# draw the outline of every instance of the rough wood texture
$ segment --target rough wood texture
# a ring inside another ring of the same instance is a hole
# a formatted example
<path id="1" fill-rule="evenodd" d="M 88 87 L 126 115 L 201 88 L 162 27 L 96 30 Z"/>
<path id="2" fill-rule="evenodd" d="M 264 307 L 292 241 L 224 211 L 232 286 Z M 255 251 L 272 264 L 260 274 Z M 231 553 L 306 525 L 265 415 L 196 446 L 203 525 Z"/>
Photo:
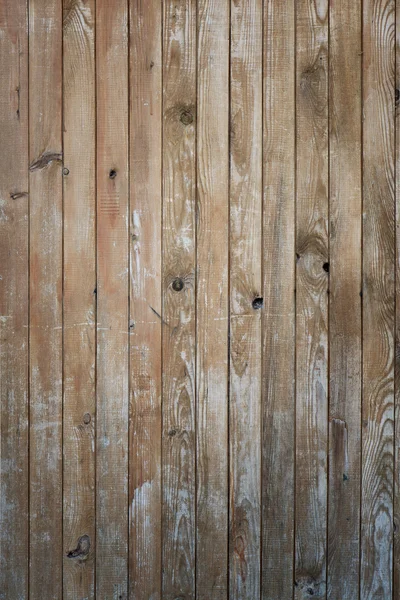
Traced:
<path id="1" fill-rule="evenodd" d="M 395 600 L 400 594 L 400 333 L 400 220 L 398 175 L 400 166 L 399 0 L 4 0 L 0 1 L 0 543 L 0 600 L 342 600 Z"/>
<path id="2" fill-rule="evenodd" d="M 247 600 L 260 597 L 260 561 L 261 517 L 260 513 L 261 481 L 261 326 L 263 302 L 262 285 L 262 126 L 262 22 L 262 2 L 258 0 L 231 2 L 230 105 L 230 441 L 230 495 L 229 586 L 231 598 Z"/>
<path id="3" fill-rule="evenodd" d="M 360 598 L 392 597 L 393 521 L 394 413 L 394 290 L 395 228 L 394 148 L 395 40 L 395 4 L 393 0 L 363 0 L 363 153 L 363 372 L 361 550 Z"/>
<path id="4" fill-rule="evenodd" d="M 27 0 L 6 0 L 0 7 L 0 126 L 2 142 L 0 152 L 0 418 L 0 459 L 1 477 L 0 500 L 0 598 L 26 598 L 28 591 L 28 435 L 28 340 L 29 308 L 28 285 L 28 224 L 28 55 Z"/>
<path id="5" fill-rule="evenodd" d="M 96 288 L 95 207 L 95 79 L 94 46 L 95 8 L 94 0 L 86 1 L 64 0 L 63 9 L 63 103 L 64 205 L 64 347 L 63 480 L 63 599 L 94 598 L 95 499 L 94 489 L 95 477 L 95 457 L 94 438 L 95 430 Z"/>
<path id="6" fill-rule="evenodd" d="M 162 6 L 159 0 L 130 0 L 130 90 L 130 283 L 131 289 L 130 324 L 131 403 L 130 420 L 130 473 L 129 496 L 130 518 L 130 551 L 129 556 L 130 598 L 137 600 L 161 600 L 161 411 L 161 337 L 162 333 L 161 304 L 161 230 L 162 208 L 161 200 L 162 128 L 162 62 L 161 49 Z"/>
<path id="7" fill-rule="evenodd" d="M 197 486 L 196 595 L 197 600 L 222 599 L 227 597 L 228 541 L 228 314 L 229 187 L 228 119 L 229 115 L 229 0 L 198 0 L 197 97 L 197 173 L 196 240 L 197 244 L 196 345 L 197 370 L 196 375 Z"/>
<path id="8" fill-rule="evenodd" d="M 393 524 L 393 597 L 397 598 L 400 594 L 400 469 L 400 450 L 400 335 L 400 121 L 399 117 L 400 93 L 400 2 L 396 0 L 396 17 L 395 64 L 396 68 L 395 77 L 395 179 L 395 224 L 396 228 L 395 269 L 395 292 L 396 296 L 395 305 L 395 344 L 394 381 L 395 403 L 395 421 L 394 470 L 394 491 Z"/>
<path id="9" fill-rule="evenodd" d="M 358 596 L 359 572 L 360 486 L 361 434 L 361 302 L 360 291 L 362 287 L 361 274 L 362 261 L 361 246 L 362 211 L 361 80 L 362 43 L 361 34 L 362 22 L 361 1 L 339 0 L 330 6 L 330 62 L 329 79 L 330 83 L 329 106 L 330 128 L 330 241 L 329 350 L 330 354 L 329 451 L 328 578 L 327 598 L 332 599 L 352 600 Z"/>
<path id="10" fill-rule="evenodd" d="M 62 594 L 62 349 L 63 330 L 62 309 L 62 241 L 63 230 L 62 207 L 62 9 L 61 0 L 30 0 L 29 5 L 29 187 L 30 223 L 30 438 L 29 446 L 30 462 L 30 560 L 29 595 L 36 600 L 46 594 L 47 598 L 60 598 Z M 46 568 L 42 563 L 46 556 Z"/>
<path id="11" fill-rule="evenodd" d="M 262 600 L 291 600 L 293 593 L 294 493 L 295 419 L 295 158 L 295 1 L 291 0 L 284 5 L 278 0 L 264 0 L 263 36 L 264 54 L 263 77 L 263 260 L 263 290 L 264 306 L 262 320 L 262 498 Z M 281 36 L 275 36 L 274 31 L 282 31 Z"/>
<path id="12" fill-rule="evenodd" d="M 296 553 L 295 576 L 295 597 L 299 600 L 313 596 L 324 599 L 326 588 L 327 463 L 328 369 L 328 292 L 329 273 L 328 236 L 328 0 L 300 0 L 296 5 L 297 17 L 297 55 L 296 116 L 297 122 L 296 141 L 297 147 L 296 238 L 297 272 L 296 279 L 296 451 L 295 500 L 296 512 L 295 545 Z"/>
<path id="13" fill-rule="evenodd" d="M 162 353 L 163 369 L 163 425 L 162 432 L 163 476 L 162 550 L 163 572 L 162 596 L 164 600 L 174 600 L 181 595 L 186 600 L 195 599 L 195 491 L 196 479 L 195 462 L 196 448 L 195 425 L 196 364 L 195 273 L 196 262 L 195 245 L 196 139 L 196 0 L 165 0 L 163 24 L 163 260 L 162 284 L 163 288 L 163 305 L 162 309 L 163 329 Z"/>
<path id="14" fill-rule="evenodd" d="M 127 0 L 96 1 L 96 72 L 97 94 L 97 406 L 96 429 L 96 582 L 97 598 L 126 600 L 128 591 L 128 439 L 129 400 L 128 396 L 129 344 L 129 201 L 128 168 L 128 9 Z"/>

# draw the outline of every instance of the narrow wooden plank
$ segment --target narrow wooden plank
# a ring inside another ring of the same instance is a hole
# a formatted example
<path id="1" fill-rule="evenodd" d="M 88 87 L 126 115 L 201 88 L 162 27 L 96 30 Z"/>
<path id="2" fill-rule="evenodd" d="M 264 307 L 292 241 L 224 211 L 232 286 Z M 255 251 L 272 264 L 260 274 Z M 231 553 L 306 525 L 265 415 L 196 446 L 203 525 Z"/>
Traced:
<path id="1" fill-rule="evenodd" d="M 163 331 L 162 350 L 163 372 L 163 423 L 162 466 L 163 488 L 162 539 L 163 574 L 162 599 L 171 600 L 180 597 L 190 600 L 195 598 L 195 462 L 196 445 L 195 432 L 195 214 L 196 170 L 195 146 L 196 140 L 196 0 L 165 0 L 163 20 L 163 258 Z"/>
<path id="2" fill-rule="evenodd" d="M 395 409 L 395 441 L 394 464 L 394 496 L 393 519 L 394 525 L 393 540 L 394 544 L 393 553 L 393 598 L 400 597 L 400 472 L 399 467 L 400 449 L 400 295 L 400 179 L 400 121 L 399 117 L 400 105 L 400 2 L 396 0 L 395 7 L 396 12 L 395 21 L 396 26 L 395 75 L 396 88 L 395 93 L 395 209 L 396 234 L 395 263 L 395 310 L 395 351 L 394 374 Z"/>
<path id="3" fill-rule="evenodd" d="M 362 501 L 360 598 L 392 597 L 393 524 L 394 380 L 394 266 L 395 240 L 394 217 L 394 150 L 395 38 L 395 2 L 391 0 L 364 0 L 363 9 L 363 236 L 363 360 Z"/>
<path id="4" fill-rule="evenodd" d="M 264 0 L 264 60 L 263 83 L 264 96 L 263 117 L 264 178 L 263 185 L 263 287 L 264 307 L 262 321 L 263 370 L 262 376 L 262 600 L 292 600 L 293 590 L 294 497 L 295 421 L 295 154 L 295 0 L 291 0 L 284 5 L 278 0 Z"/>
<path id="5" fill-rule="evenodd" d="M 63 435 L 64 474 L 63 479 L 63 553 L 64 559 L 63 582 L 64 599 L 94 598 L 95 498 L 94 492 L 95 474 L 94 435 L 95 411 L 95 359 L 96 355 L 95 334 L 96 305 L 95 188 L 95 127 L 94 0 L 64 0 L 63 9 L 63 111 L 64 187 L 64 390 Z"/>
<path id="6" fill-rule="evenodd" d="M 328 588 L 327 597 L 333 599 L 352 600 L 358 597 L 359 575 L 360 484 L 361 448 L 361 301 L 360 294 L 362 279 L 361 229 L 362 225 L 362 175 L 361 170 L 362 158 L 361 117 L 362 95 L 361 85 L 362 37 L 362 18 L 361 1 L 338 0 L 330 5 L 329 85 L 330 143 L 330 264 L 329 345 L 330 367 L 329 438 Z"/>
<path id="7" fill-rule="evenodd" d="M 97 360 L 96 507 L 96 597 L 127 599 L 128 587 L 128 425 L 129 401 L 128 395 L 129 347 L 128 331 L 129 315 L 129 207 L 128 160 L 128 0 L 110 0 L 96 3 L 96 75 L 97 97 Z"/>
<path id="8" fill-rule="evenodd" d="M 296 239 L 297 266 L 296 285 L 296 490 L 295 503 L 296 517 L 295 542 L 296 546 L 295 583 L 295 598 L 301 599 L 312 595 L 322 598 L 326 596 L 327 459 L 328 399 L 328 270 L 328 26 L 328 0 L 301 0 L 296 5 L 297 17 L 297 84 L 296 88 L 297 150 Z"/>
<path id="9" fill-rule="evenodd" d="M 197 249 L 196 341 L 197 439 L 197 516 L 196 561 L 196 600 L 221 599 L 227 598 L 228 539 L 228 307 L 229 195 L 229 10 L 230 0 L 198 0 L 198 20 L 197 149 Z"/>
<path id="10" fill-rule="evenodd" d="M 230 490 L 229 593 L 231 598 L 253 600 L 260 597 L 261 479 L 261 319 L 263 303 L 262 296 L 262 87 L 263 0 L 240 0 L 231 2 L 230 102 L 230 365 Z"/>
<path id="11" fill-rule="evenodd" d="M 162 208 L 161 197 L 162 175 L 162 40 L 161 36 L 162 18 L 162 3 L 158 0 L 130 0 L 130 71 L 131 75 L 130 120 L 130 230 L 131 234 L 130 261 L 131 296 L 130 319 L 131 408 L 130 413 L 130 484 L 129 495 L 130 517 L 130 598 L 137 600 L 161 600 L 161 385 L 161 232 Z"/>
<path id="12" fill-rule="evenodd" d="M 29 0 L 29 121 L 30 251 L 30 598 L 60 598 L 62 593 L 62 9 L 61 0 Z M 45 569 L 42 561 L 46 556 Z"/>
<path id="13" fill-rule="evenodd" d="M 0 7 L 0 126 L 2 141 L 0 152 L 0 463 L 1 476 L 0 497 L 0 598 L 25 598 L 28 594 L 28 432 L 28 317 L 29 313 L 28 284 L 29 265 L 28 260 L 28 50 L 27 0 L 6 0 Z"/>

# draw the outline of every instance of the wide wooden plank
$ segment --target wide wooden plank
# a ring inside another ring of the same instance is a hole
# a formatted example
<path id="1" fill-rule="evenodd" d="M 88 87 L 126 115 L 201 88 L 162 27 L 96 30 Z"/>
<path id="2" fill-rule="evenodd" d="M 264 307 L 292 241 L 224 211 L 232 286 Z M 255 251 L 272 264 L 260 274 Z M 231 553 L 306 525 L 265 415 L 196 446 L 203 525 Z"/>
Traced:
<path id="1" fill-rule="evenodd" d="M 163 20 L 163 268 L 162 276 L 163 292 L 163 331 L 162 350 L 163 372 L 163 421 L 162 466 L 163 488 L 162 537 L 163 574 L 162 597 L 166 600 L 173 600 L 180 596 L 188 600 L 195 598 L 195 459 L 196 449 L 195 426 L 195 336 L 196 332 L 195 309 L 195 244 L 196 142 L 196 0 L 165 0 Z"/>
<path id="2" fill-rule="evenodd" d="M 60 598 L 62 592 L 62 218 L 62 0 L 29 0 L 29 155 L 30 219 L 30 579 L 29 593 L 31 599 Z M 42 562 L 45 555 L 46 559 L 45 569 Z"/>
<path id="3" fill-rule="evenodd" d="M 264 156 L 263 205 L 263 289 L 264 305 L 262 323 L 263 370 L 262 375 L 262 595 L 263 600 L 292 600 L 293 588 L 294 495 L 295 416 L 295 141 L 295 1 L 291 0 L 284 5 L 278 0 L 265 0 L 264 4 L 263 141 Z"/>
<path id="4" fill-rule="evenodd" d="M 261 0 L 231 2 L 230 93 L 230 341 L 230 437 L 229 444 L 230 464 L 229 583 L 230 597 L 250 600 L 260 597 L 261 453 L 261 320 L 263 304 L 262 297 L 262 134 L 262 54 L 263 8 Z"/>
<path id="5" fill-rule="evenodd" d="M 395 253 L 394 204 L 395 200 L 394 177 L 395 15 L 395 2 L 391 0 L 363 0 L 363 15 L 363 334 L 362 489 L 360 598 L 392 597 L 393 526 L 394 396 L 394 279 Z"/>
<path id="6" fill-rule="evenodd" d="M 360 1 L 338 0 L 330 6 L 329 84 L 330 144 L 330 238 L 329 352 L 330 362 L 329 443 L 328 585 L 327 596 L 332 599 L 352 600 L 358 597 L 359 575 L 360 483 L 361 449 L 361 300 L 360 293 L 362 282 L 361 268 L 362 264 L 361 243 L 362 211 L 361 176 L 362 155 L 361 108 L 362 14 Z"/>
<path id="7" fill-rule="evenodd" d="M 295 598 L 301 599 L 309 595 L 324 598 L 326 587 L 327 468 L 328 390 L 328 285 L 329 277 L 328 244 L 328 6 L 327 0 L 300 0 L 296 7 L 297 20 L 296 45 L 297 58 L 296 113 L 297 128 L 296 137 L 297 160 L 296 229 L 297 272 L 296 279 L 296 421 L 295 570 Z"/>
<path id="8" fill-rule="evenodd" d="M 129 206 L 128 159 L 128 0 L 109 0 L 105 2 L 96 2 L 96 77 L 97 99 L 97 375 L 96 460 L 96 594 L 98 598 L 128 598 L 128 470 L 129 356 Z"/>
<path id="9" fill-rule="evenodd" d="M 130 518 L 130 560 L 129 564 L 130 596 L 134 600 L 161 599 L 161 591 L 161 374 L 161 251 L 162 121 L 162 63 L 161 50 L 162 4 L 157 0 L 130 0 L 130 74 L 130 191 L 130 279 L 131 291 L 130 324 L 131 405 L 130 420 L 130 473 L 129 496 Z"/>
<path id="10" fill-rule="evenodd" d="M 94 430 L 95 418 L 96 301 L 95 186 L 95 91 L 94 36 L 95 0 L 64 0 L 63 9 L 63 111 L 64 187 L 64 354 L 63 473 L 63 554 L 64 558 L 63 581 L 64 599 L 94 598 L 95 498 L 94 492 L 95 476 Z"/>
<path id="11" fill-rule="evenodd" d="M 1 475 L 0 498 L 0 598 L 26 598 L 28 593 L 28 421 L 28 321 L 29 311 L 28 280 L 29 269 L 28 256 L 28 65 L 27 0 L 6 0 L 0 7 L 0 124 L 2 140 L 0 152 L 0 465 Z"/>
<path id="12" fill-rule="evenodd" d="M 197 185 L 196 242 L 197 258 L 196 335 L 197 481 L 196 596 L 199 600 L 227 598 L 228 538 L 228 289 L 229 213 L 229 154 L 228 150 L 229 94 L 229 0 L 198 0 L 197 90 Z"/>

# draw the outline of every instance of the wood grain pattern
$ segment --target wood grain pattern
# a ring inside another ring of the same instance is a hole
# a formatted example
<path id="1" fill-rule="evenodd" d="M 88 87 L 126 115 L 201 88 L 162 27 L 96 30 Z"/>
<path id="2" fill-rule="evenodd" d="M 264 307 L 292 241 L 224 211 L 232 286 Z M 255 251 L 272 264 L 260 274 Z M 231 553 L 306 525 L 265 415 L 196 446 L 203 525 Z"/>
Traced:
<path id="1" fill-rule="evenodd" d="M 161 240 L 162 200 L 161 196 L 162 130 L 162 6 L 159 0 L 130 0 L 130 75 L 130 191 L 130 275 L 131 295 L 130 318 L 131 409 L 130 414 L 130 482 L 129 495 L 130 517 L 130 597 L 136 600 L 161 599 L 161 401 L 161 312 Z"/>
<path id="2" fill-rule="evenodd" d="M 128 173 L 128 4 L 126 0 L 110 0 L 96 3 L 96 75 L 97 97 L 97 406 L 96 431 L 96 598 L 127 600 L 128 589 L 128 461 L 129 375 L 129 196 Z"/>
<path id="3" fill-rule="evenodd" d="M 363 392 L 361 546 L 360 598 L 392 597 L 393 524 L 394 380 L 394 262 L 395 256 L 394 199 L 394 118 L 395 68 L 395 5 L 393 1 L 377 1 L 365 0 L 363 6 L 363 232 Z"/>
<path id="4" fill-rule="evenodd" d="M 230 104 L 230 405 L 230 490 L 229 589 L 231 598 L 249 599 L 260 598 L 261 480 L 261 348 L 262 284 L 262 129 L 262 30 L 262 2 L 258 0 L 247 1 L 231 2 Z"/>
<path id="5" fill-rule="evenodd" d="M 400 454 L 400 360 L 400 281 L 400 123 L 399 116 L 400 92 L 400 2 L 396 1 L 396 16 L 395 65 L 396 69 L 395 74 L 395 133 L 395 225 L 396 229 L 395 248 L 395 329 L 394 380 L 395 407 L 394 420 L 395 427 L 394 434 L 394 494 L 393 517 L 393 597 L 397 598 L 400 594 L 400 477 L 399 464 Z"/>
<path id="6" fill-rule="evenodd" d="M 94 445 L 95 429 L 96 292 L 95 195 L 95 78 L 94 45 L 95 9 L 94 0 L 88 1 L 63 0 L 63 109 L 64 199 L 64 356 L 63 469 L 63 599 L 94 598 L 95 499 L 95 450 Z"/>
<path id="7" fill-rule="evenodd" d="M 163 292 L 162 318 L 164 323 L 162 344 L 163 384 L 162 472 L 163 482 L 162 545 L 163 574 L 162 597 L 167 600 L 183 597 L 187 600 L 195 599 L 195 493 L 196 479 L 195 466 L 196 448 L 195 425 L 196 363 L 195 348 L 196 341 L 195 296 L 196 292 L 195 269 L 196 260 L 195 245 L 196 141 L 196 0 L 165 0 L 163 22 L 163 270 L 162 278 Z"/>
<path id="8" fill-rule="evenodd" d="M 329 268 L 328 241 L 328 2 L 324 0 L 301 1 L 297 3 L 297 83 L 296 90 L 297 148 L 296 239 L 297 268 L 296 281 L 296 492 L 295 501 L 296 519 L 295 540 L 296 554 L 295 577 L 295 598 L 300 599 L 311 597 L 325 598 L 326 590 L 327 459 L 328 375 L 328 272 Z"/>
<path id="9" fill-rule="evenodd" d="M 361 247 L 362 209 L 361 82 L 362 41 L 361 37 L 362 21 L 361 2 L 339 0 L 330 6 L 329 114 L 330 118 L 330 239 L 329 351 L 330 355 L 329 448 L 328 580 L 327 598 L 349 600 L 358 597 L 359 567 L 361 424 L 361 299 L 360 295 L 362 258 Z"/>
<path id="10" fill-rule="evenodd" d="M 307 600 L 393 600 L 400 595 L 400 400 L 400 280 L 399 139 L 400 0 L 3 0 L 0 4 L 0 278 L 0 600 Z"/>
<path id="11" fill-rule="evenodd" d="M 0 152 L 0 461 L 1 476 L 0 497 L 0 598 L 26 598 L 28 591 L 28 485 L 28 317 L 29 313 L 28 210 L 28 51 L 27 0 L 8 0 L 0 6 L 0 124 L 2 140 Z"/>
<path id="12" fill-rule="evenodd" d="M 62 237 L 63 233 L 62 208 L 62 6 L 60 0 L 49 0 L 45 3 L 38 0 L 29 1 L 29 166 L 30 220 L 30 449 L 30 560 L 29 594 L 31 598 L 60 598 L 62 593 L 62 344 L 63 329 L 62 306 Z M 42 567 L 46 555 L 46 568 Z"/>
<path id="13" fill-rule="evenodd" d="M 197 178 L 196 247 L 197 253 L 196 338 L 197 474 L 196 599 L 202 600 L 227 598 L 228 542 L 228 311 L 229 187 L 228 119 L 229 115 L 229 0 L 198 0 L 197 90 Z"/>
<path id="14" fill-rule="evenodd" d="M 293 591 L 294 497 L 295 415 L 295 154 L 295 1 L 286 2 L 285 8 L 278 0 L 268 0 L 264 2 L 263 33 L 263 216 L 263 289 L 264 307 L 262 321 L 262 501 L 262 600 L 292 600 Z M 281 36 L 274 35 L 274 31 L 281 31 Z"/>

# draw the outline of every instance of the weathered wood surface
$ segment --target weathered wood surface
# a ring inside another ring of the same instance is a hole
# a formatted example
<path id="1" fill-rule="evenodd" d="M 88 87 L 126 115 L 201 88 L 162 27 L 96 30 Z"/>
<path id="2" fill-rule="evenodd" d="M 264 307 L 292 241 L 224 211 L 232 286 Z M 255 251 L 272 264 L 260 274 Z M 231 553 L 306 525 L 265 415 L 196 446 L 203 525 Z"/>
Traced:
<path id="1" fill-rule="evenodd" d="M 129 215 L 128 152 L 129 125 L 128 112 L 128 0 L 109 0 L 105 2 L 96 1 L 96 29 L 97 169 L 97 308 L 96 446 L 96 598 L 127 600 L 128 595 L 128 463 L 129 375 Z"/>
<path id="2" fill-rule="evenodd" d="M 0 10 L 0 600 L 307 600 L 393 600 L 400 595 L 399 355 L 400 208 L 399 49 L 400 0 L 2 0 Z"/>
<path id="3" fill-rule="evenodd" d="M 328 292 L 329 277 L 328 206 L 329 185 L 328 172 L 328 2 L 324 0 L 300 0 L 296 6 L 296 177 L 296 439 L 295 506 L 295 598 L 299 600 L 310 595 L 324 598 L 326 593 L 328 466 L 327 446 L 328 436 Z"/>
<path id="4" fill-rule="evenodd" d="M 30 525 L 29 536 L 29 594 L 31 598 L 60 598 L 62 594 L 63 528 L 62 416 L 63 364 L 63 261 L 62 132 L 62 0 L 29 0 L 29 164 L 24 167 L 29 170 L 29 276 L 30 282 L 29 315 L 30 392 L 29 403 L 29 478 Z M 46 556 L 46 569 L 42 563 Z"/>
<path id="5" fill-rule="evenodd" d="M 230 94 L 230 356 L 230 437 L 229 444 L 230 460 L 229 589 L 232 598 L 252 599 L 260 596 L 261 520 L 260 508 L 261 488 L 261 366 L 262 348 L 261 341 L 262 307 L 262 127 L 262 2 L 258 0 L 233 2 L 231 8 Z"/>
<path id="6" fill-rule="evenodd" d="M 329 357 L 330 362 L 329 385 L 329 465 L 327 598 L 347 600 L 357 598 L 359 579 L 360 518 L 361 404 L 361 323 L 362 313 L 361 282 L 362 184 L 361 91 L 362 3 L 354 0 L 339 0 L 330 6 L 329 114 L 330 165 L 329 279 Z"/>
<path id="7" fill-rule="evenodd" d="M 94 443 L 95 429 L 96 293 L 95 200 L 96 181 L 95 170 L 95 67 L 94 58 L 95 2 L 63 0 L 63 80 L 64 242 L 63 300 L 64 322 L 64 370 L 63 455 L 64 459 L 63 480 L 63 599 L 94 598 L 95 498 L 95 452 Z"/>
<path id="8" fill-rule="evenodd" d="M 161 423 L 161 338 L 162 334 L 161 281 L 162 247 L 161 240 L 162 205 L 161 201 L 162 179 L 162 37 L 162 4 L 157 0 L 130 0 L 130 216 L 130 345 L 130 436 L 129 487 L 130 535 L 129 552 L 130 598 L 137 600 L 161 600 Z"/>
<path id="9" fill-rule="evenodd" d="M 262 311 L 262 440 L 261 503 L 262 519 L 261 542 L 261 596 L 263 600 L 291 600 L 293 594 L 294 520 L 295 432 L 295 170 L 295 137 L 296 133 L 295 92 L 295 25 L 296 0 L 291 0 L 284 5 L 279 0 L 264 0 L 263 37 L 263 183 L 262 279 L 264 307 Z M 282 32 L 280 36 L 273 35 L 276 30 Z"/>
<path id="10" fill-rule="evenodd" d="M 163 387 L 162 392 L 162 471 L 163 493 L 162 531 L 162 599 L 169 600 L 182 596 L 187 600 L 195 599 L 196 503 L 196 252 L 195 238 L 196 232 L 196 55 L 196 0 L 165 0 L 164 4 L 163 27 L 163 177 L 162 274 L 162 319 L 163 323 L 162 350 Z"/>
<path id="11" fill-rule="evenodd" d="M 395 121 L 395 1 L 364 0 L 363 7 L 363 267 L 363 339 L 362 467 L 361 512 L 361 549 L 360 598 L 392 597 L 393 559 L 394 408 L 394 396 L 395 254 Z"/>
<path id="12" fill-rule="evenodd" d="M 26 598 L 28 591 L 29 524 L 28 519 L 29 484 L 28 445 L 28 386 L 29 282 L 29 257 L 28 216 L 29 212 L 28 140 L 28 19 L 26 0 L 8 0 L 0 5 L 0 126 L 2 141 L 0 152 L 0 409 L 0 464 L 1 468 L 0 491 L 0 598 Z"/>

